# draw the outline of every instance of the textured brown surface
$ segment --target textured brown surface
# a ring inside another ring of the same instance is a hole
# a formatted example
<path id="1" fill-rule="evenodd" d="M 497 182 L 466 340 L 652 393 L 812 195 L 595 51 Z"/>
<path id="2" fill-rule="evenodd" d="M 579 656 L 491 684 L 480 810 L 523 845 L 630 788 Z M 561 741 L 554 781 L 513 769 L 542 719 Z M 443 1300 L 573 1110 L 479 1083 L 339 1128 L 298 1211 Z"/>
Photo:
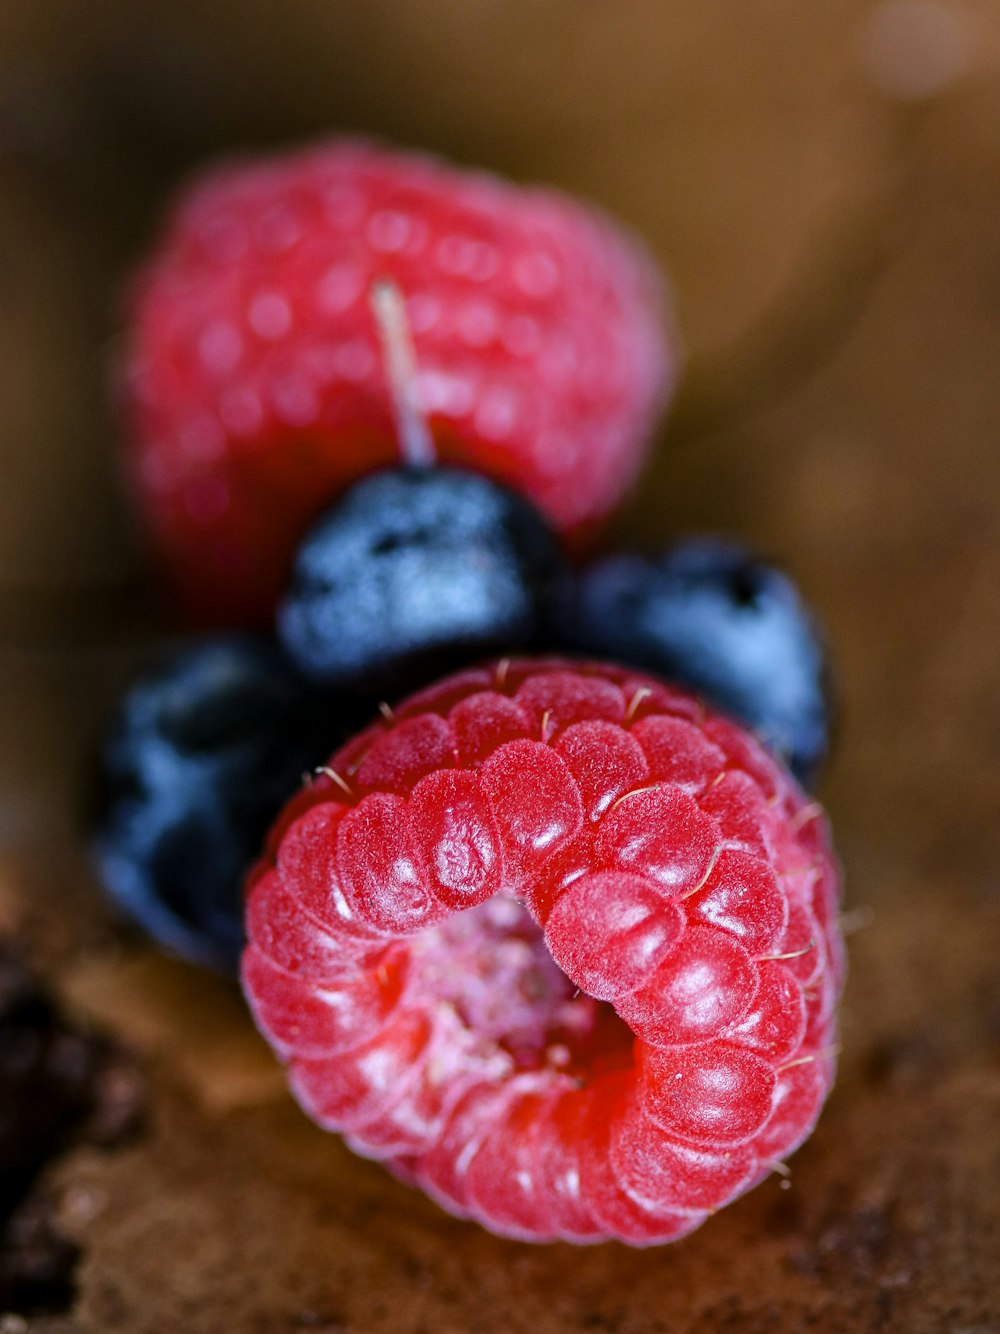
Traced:
<path id="1" fill-rule="evenodd" d="M 1000 1329 L 1000 17 L 992 0 L 735 4 L 731 1 L 397 0 L 209 3 L 9 0 L 0 13 L 0 930 L 16 933 L 77 1020 L 94 1020 L 145 1056 L 150 1118 L 145 1136 L 120 1149 L 81 1148 L 53 1162 L 42 1184 L 64 1234 L 82 1247 L 76 1304 L 65 1314 L 0 1320 L 3 1333 L 132 1331 L 575 1332 L 826 1330 L 994 1333 Z M 208 150 L 352 125 L 590 193 L 640 227 L 673 271 L 692 360 L 682 403 L 628 527 L 649 540 L 680 528 L 739 533 L 789 563 L 823 614 L 834 643 L 844 704 L 841 745 L 825 789 L 848 876 L 852 967 L 844 1008 L 842 1074 L 815 1137 L 793 1160 L 790 1183 L 772 1179 L 679 1245 L 658 1251 L 521 1247 L 454 1221 L 311 1127 L 294 1108 L 231 988 L 157 956 L 108 917 L 86 873 L 73 822 L 93 726 L 140 640 L 135 559 L 115 496 L 101 375 L 110 350 L 112 292 L 173 177 Z"/>

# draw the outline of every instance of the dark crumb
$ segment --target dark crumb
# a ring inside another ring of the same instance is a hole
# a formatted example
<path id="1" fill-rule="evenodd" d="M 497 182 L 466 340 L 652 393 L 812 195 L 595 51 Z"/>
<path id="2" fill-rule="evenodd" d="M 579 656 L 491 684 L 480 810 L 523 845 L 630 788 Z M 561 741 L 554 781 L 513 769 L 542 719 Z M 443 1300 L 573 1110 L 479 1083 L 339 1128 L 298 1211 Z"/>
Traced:
<path id="1" fill-rule="evenodd" d="M 71 1146 L 84 1142 L 107 1148 L 119 1144 L 136 1132 L 141 1123 L 144 1099 L 141 1078 L 132 1058 L 122 1049 L 67 1022 L 45 992 L 7 946 L 0 946 L 0 1312 L 32 1313 L 65 1311 L 72 1302 L 79 1248 L 60 1233 L 53 1220 L 53 1203 L 36 1183 L 44 1169 Z"/>
<path id="2" fill-rule="evenodd" d="M 81 1253 L 80 1247 L 61 1234 L 53 1220 L 53 1201 L 40 1191 L 33 1194 L 8 1219 L 0 1244 L 0 1312 L 24 1315 L 56 1314 L 69 1310 L 76 1296 L 76 1269 Z"/>

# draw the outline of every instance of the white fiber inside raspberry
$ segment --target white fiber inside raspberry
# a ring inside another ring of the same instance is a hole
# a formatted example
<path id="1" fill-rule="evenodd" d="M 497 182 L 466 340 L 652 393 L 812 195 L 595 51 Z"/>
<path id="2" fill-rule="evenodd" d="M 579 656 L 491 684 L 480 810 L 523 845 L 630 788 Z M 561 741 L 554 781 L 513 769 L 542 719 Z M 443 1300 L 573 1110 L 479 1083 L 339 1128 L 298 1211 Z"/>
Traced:
<path id="1" fill-rule="evenodd" d="M 582 993 L 557 965 L 545 945 L 543 934 L 526 909 L 514 898 L 502 892 L 478 907 L 455 914 L 411 942 L 411 957 L 418 987 L 437 1002 L 451 1005 L 474 1035 L 504 1048 L 525 1069 L 549 1065 L 566 1069 L 592 1060 L 594 1048 L 619 1048 L 622 1062 L 627 1062 L 633 1036 L 610 1007 Z"/>

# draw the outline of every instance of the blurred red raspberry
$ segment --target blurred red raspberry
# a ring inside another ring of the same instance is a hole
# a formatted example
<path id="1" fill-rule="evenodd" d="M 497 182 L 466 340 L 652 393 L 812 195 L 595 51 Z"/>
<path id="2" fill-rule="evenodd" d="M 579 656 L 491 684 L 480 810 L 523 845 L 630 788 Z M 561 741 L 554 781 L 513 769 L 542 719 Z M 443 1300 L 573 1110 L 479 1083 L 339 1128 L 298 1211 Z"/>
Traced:
<path id="1" fill-rule="evenodd" d="M 196 620 L 239 623 L 267 619 L 305 527 L 348 482 L 399 454 L 369 297 L 378 278 L 392 278 L 406 297 L 419 370 L 418 391 L 441 458 L 467 464 L 525 491 L 571 541 L 582 542 L 610 513 L 637 477 L 656 417 L 674 384 L 678 355 L 657 272 L 641 245 L 594 210 L 553 192 L 518 188 L 491 177 L 353 140 L 336 140 L 295 154 L 216 168 L 185 193 L 131 292 L 124 383 L 130 474 L 155 554 L 180 605 Z"/>

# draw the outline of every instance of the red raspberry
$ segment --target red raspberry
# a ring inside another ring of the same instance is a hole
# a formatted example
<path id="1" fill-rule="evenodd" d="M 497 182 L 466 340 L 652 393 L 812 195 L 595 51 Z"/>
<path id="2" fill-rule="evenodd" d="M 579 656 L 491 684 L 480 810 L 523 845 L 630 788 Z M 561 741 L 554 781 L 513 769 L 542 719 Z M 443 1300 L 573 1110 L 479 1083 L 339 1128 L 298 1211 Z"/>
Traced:
<path id="1" fill-rule="evenodd" d="M 670 687 L 614 667 L 540 659 L 463 672 L 416 696 L 337 753 L 328 772 L 299 794 L 280 819 L 249 893 L 244 985 L 258 1024 L 290 1068 L 293 1092 L 310 1115 L 456 1212 L 500 1233 L 531 1240 L 617 1238 L 639 1246 L 679 1237 L 764 1177 L 808 1135 L 833 1080 L 834 1006 L 845 966 L 837 924 L 838 882 L 822 814 L 750 736 Z"/>
<path id="2" fill-rule="evenodd" d="M 391 277 L 405 294 L 416 351 L 420 397 L 442 458 L 466 463 L 524 490 L 570 538 L 582 539 L 608 515 L 633 481 L 644 458 L 651 426 L 672 385 L 678 357 L 657 274 L 644 248 L 599 213 L 553 192 L 519 189 L 487 175 L 459 171 L 428 157 L 395 153 L 363 142 L 338 139 L 293 155 L 214 170 L 185 194 L 132 293 L 125 385 L 133 484 L 164 571 L 189 612 L 211 619 L 254 620 L 271 611 L 305 526 L 348 482 L 399 455 L 369 296 L 378 278 Z"/>

